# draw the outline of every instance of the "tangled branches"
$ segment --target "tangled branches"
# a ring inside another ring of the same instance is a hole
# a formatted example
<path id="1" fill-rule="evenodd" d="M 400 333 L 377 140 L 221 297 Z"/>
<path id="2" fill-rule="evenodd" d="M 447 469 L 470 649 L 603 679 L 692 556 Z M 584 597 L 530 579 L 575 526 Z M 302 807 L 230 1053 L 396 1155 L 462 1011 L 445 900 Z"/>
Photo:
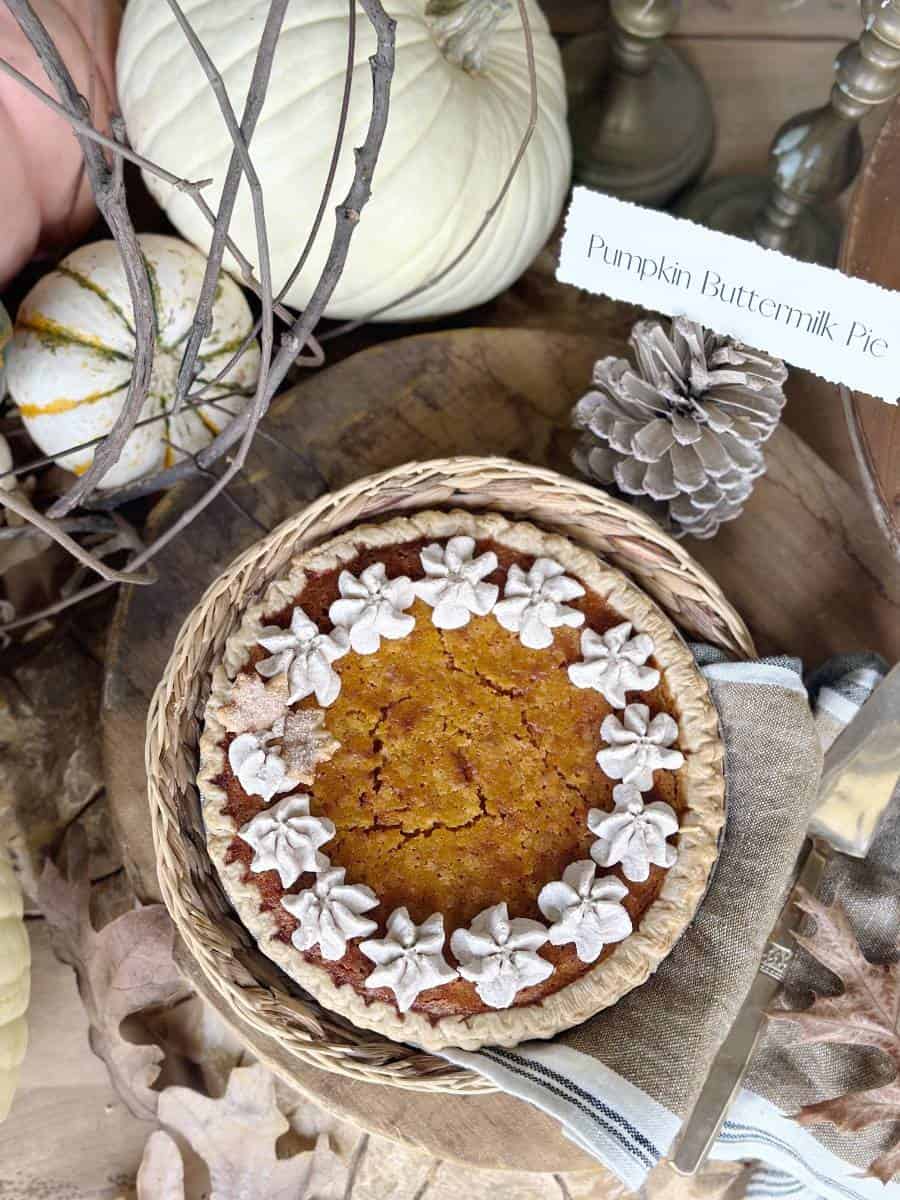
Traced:
<path id="1" fill-rule="evenodd" d="M 0 503 L 71 553 L 100 578 L 68 593 L 53 605 L 0 625 L 0 634 L 48 616 L 117 582 L 148 585 L 156 576 L 147 564 L 221 493 L 242 469 L 260 422 L 292 366 L 318 367 L 325 359 L 315 332 L 344 269 L 353 235 L 369 199 L 388 120 L 395 59 L 395 23 L 378 0 L 357 0 L 375 35 L 376 49 L 370 60 L 372 80 L 371 105 L 365 138 L 355 152 L 355 168 L 348 192 L 336 206 L 331 241 L 322 271 L 304 310 L 296 315 L 285 308 L 281 300 L 305 264 L 326 216 L 346 130 L 357 33 L 357 1 L 348 0 L 345 81 L 330 162 L 318 209 L 300 255 L 279 294 L 274 294 L 263 190 L 252 160 L 252 138 L 268 92 L 274 58 L 289 0 L 270 0 L 242 113 L 235 112 L 222 77 L 177 0 L 165 0 L 204 73 L 233 146 L 216 212 L 202 194 L 211 181 L 184 179 L 135 152 L 129 145 L 123 120 L 114 113 L 108 134 L 97 129 L 64 61 L 29 0 L 3 0 L 36 53 L 57 95 L 53 97 L 0 58 L 0 68 L 69 122 L 80 145 L 95 201 L 118 246 L 131 298 L 135 336 L 134 366 L 123 407 L 108 434 L 77 447 L 95 449 L 89 469 L 42 515 L 14 489 L 0 487 Z M 207 265 L 190 333 L 185 342 L 172 407 L 154 417 L 142 417 L 150 383 L 157 330 L 150 281 L 127 204 L 122 174 L 126 159 L 184 192 L 212 229 Z M 130 485 L 97 494 L 97 486 L 117 462 L 130 435 L 142 425 L 209 402 L 208 391 L 259 337 L 261 353 L 260 369 L 254 393 L 204 449 Z M 123 570 L 116 570 L 71 536 L 73 509 L 109 509 L 197 474 L 211 480 L 206 492 L 154 541 L 146 546 L 126 538 L 129 555 Z M 256 325 L 213 382 L 196 382 L 199 349 L 211 326 L 213 302 L 226 251 L 239 267 L 243 284 L 259 297 L 261 312 Z M 436 276 L 394 302 L 398 303 L 435 285 L 469 253 L 501 205 L 534 131 L 537 113 L 537 83 L 532 37 L 524 0 L 517 0 L 524 33 L 531 87 L 531 116 L 500 193 L 459 255 Z M 257 273 L 229 232 L 238 190 L 244 180 L 250 194 L 255 225 Z M 41 457 L 10 472 L 14 477 L 49 462 Z M 210 469 L 222 460 L 227 465 L 218 475 Z M 331 336 L 362 323 L 356 322 L 332 331 Z M 288 327 L 277 337 L 276 319 Z"/>

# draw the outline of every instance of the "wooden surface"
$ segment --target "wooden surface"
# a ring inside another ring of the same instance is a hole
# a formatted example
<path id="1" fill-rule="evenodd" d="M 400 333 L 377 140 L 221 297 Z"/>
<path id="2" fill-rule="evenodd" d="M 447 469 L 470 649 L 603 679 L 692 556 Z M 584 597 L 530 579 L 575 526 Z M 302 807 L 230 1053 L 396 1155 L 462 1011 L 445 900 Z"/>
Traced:
<path id="1" fill-rule="evenodd" d="M 900 289 L 900 206 L 897 202 L 896 189 L 900 174 L 900 101 L 895 101 L 861 177 L 852 206 L 840 265 L 846 271 L 891 289 Z M 877 399 L 858 392 L 848 396 L 848 417 L 869 499 L 896 555 L 900 559 L 900 405 L 888 405 Z M 895 397 L 900 397 L 900 383 L 897 379 Z"/>
<path id="2" fill-rule="evenodd" d="M 531 330 L 469 330 L 424 335 L 372 348 L 316 376 L 276 401 L 266 428 L 283 446 L 261 443 L 240 485 L 201 517 L 191 537 L 180 539 L 157 560 L 160 584 L 122 594 L 108 657 L 103 720 L 109 800 L 140 892 L 148 899 L 157 895 L 144 789 L 142 742 L 146 705 L 183 617 L 227 561 L 267 529 L 317 491 L 405 461 L 454 454 L 495 452 L 566 471 L 573 438 L 567 427 L 571 405 L 583 390 L 595 357 L 621 351 L 627 321 L 620 310 L 590 338 Z M 900 575 L 872 524 L 864 504 L 830 467 L 783 425 L 770 442 L 770 473 L 759 482 L 747 512 L 712 540 L 692 547 L 745 616 L 762 651 L 800 652 L 812 663 L 832 652 L 874 644 L 895 658 L 900 650 Z M 434 1098 L 359 1084 L 306 1070 L 296 1083 L 321 1103 L 386 1135 L 405 1137 L 443 1157 L 464 1158 L 475 1165 L 557 1171 L 584 1165 L 582 1156 L 541 1113 L 507 1098 Z M 172 491 L 158 508 L 153 524 L 161 528 L 189 501 L 190 491 Z"/>

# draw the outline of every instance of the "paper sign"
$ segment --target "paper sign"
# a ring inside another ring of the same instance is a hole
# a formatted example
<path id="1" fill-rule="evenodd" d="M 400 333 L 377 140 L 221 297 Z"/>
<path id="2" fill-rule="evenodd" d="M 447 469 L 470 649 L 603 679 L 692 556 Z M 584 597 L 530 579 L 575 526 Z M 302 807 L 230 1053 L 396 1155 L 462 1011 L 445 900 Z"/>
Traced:
<path id="1" fill-rule="evenodd" d="M 775 355 L 831 381 L 897 403 L 900 392 L 900 294 L 831 269 L 799 261 L 739 238 L 707 229 L 687 221 L 576 186 L 568 212 L 557 280 L 670 315 L 685 315 L 711 329 Z"/>

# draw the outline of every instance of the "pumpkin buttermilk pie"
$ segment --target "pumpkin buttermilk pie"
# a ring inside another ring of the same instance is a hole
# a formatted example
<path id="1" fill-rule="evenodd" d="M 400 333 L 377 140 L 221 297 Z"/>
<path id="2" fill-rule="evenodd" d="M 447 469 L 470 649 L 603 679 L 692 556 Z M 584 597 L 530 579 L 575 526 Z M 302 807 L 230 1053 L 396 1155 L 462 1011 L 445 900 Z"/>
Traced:
<path id="1" fill-rule="evenodd" d="M 724 812 L 724 774 L 716 714 L 690 652 L 657 606 L 622 574 L 567 538 L 491 513 L 426 511 L 356 528 L 299 555 L 246 613 L 215 671 L 204 717 L 199 782 L 209 851 L 232 903 L 263 951 L 322 1005 L 362 1026 L 433 1050 L 548 1037 L 607 1006 L 647 978 L 673 946 L 695 913 L 714 863 Z"/>

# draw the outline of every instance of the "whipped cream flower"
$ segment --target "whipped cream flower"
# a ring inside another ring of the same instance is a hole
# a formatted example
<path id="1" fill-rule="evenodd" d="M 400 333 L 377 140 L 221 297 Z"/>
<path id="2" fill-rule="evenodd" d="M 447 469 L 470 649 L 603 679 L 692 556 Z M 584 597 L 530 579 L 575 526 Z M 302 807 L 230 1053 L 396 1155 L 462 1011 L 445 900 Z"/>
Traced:
<path id="1" fill-rule="evenodd" d="M 505 901 L 484 910 L 475 917 L 468 930 L 458 928 L 451 937 L 451 949 L 459 964 L 459 975 L 476 984 L 476 992 L 485 1004 L 495 1009 L 510 1008 L 518 991 L 546 980 L 554 971 L 553 964 L 536 952 L 548 939 L 548 930 L 537 921 L 521 918 L 510 919 Z"/>
<path id="2" fill-rule="evenodd" d="M 341 867 L 329 867 L 318 875 L 312 887 L 294 895 L 283 896 L 281 905 L 299 921 L 299 926 L 292 935 L 292 943 L 296 949 L 303 951 L 318 947 L 325 961 L 338 961 L 346 953 L 348 940 L 369 935 L 377 929 L 377 923 L 362 914 L 377 906 L 378 898 L 370 888 L 364 885 L 345 885 L 345 869 Z"/>
<path id="3" fill-rule="evenodd" d="M 370 989 L 385 988 L 393 991 L 400 1013 L 407 1012 L 421 992 L 458 979 L 458 974 L 445 960 L 442 953 L 445 939 L 442 914 L 434 913 L 418 927 L 410 918 L 406 906 L 394 910 L 387 923 L 387 934 L 385 938 L 364 941 L 358 946 L 362 953 L 377 965 L 365 980 L 365 986 Z"/>
<path id="4" fill-rule="evenodd" d="M 564 574 L 564 568 L 553 560 L 541 557 L 537 559 L 526 574 L 518 564 L 512 564 L 509 570 L 504 591 L 504 598 L 496 603 L 493 610 L 495 617 L 503 628 L 519 634 L 521 643 L 530 649 L 545 649 L 553 643 L 552 629 L 563 625 L 578 628 L 584 623 L 585 617 L 583 613 L 568 606 L 565 602 L 583 596 L 586 591 L 576 580 Z"/>
<path id="5" fill-rule="evenodd" d="M 341 599 L 334 601 L 329 610 L 330 619 L 334 625 L 347 631 L 351 648 L 359 654 L 370 654 L 379 650 L 381 638 L 398 639 L 407 636 L 415 626 L 415 617 L 404 612 L 414 603 L 415 594 L 411 580 L 404 575 L 388 581 L 384 563 L 374 563 L 362 571 L 358 578 L 348 571 L 341 571 L 338 582 Z"/>
<path id="6" fill-rule="evenodd" d="M 250 869 L 257 873 L 268 870 L 277 870 L 283 888 L 288 888 L 304 872 L 321 872 L 330 865 L 327 856 L 318 852 L 318 848 L 335 836 L 335 827 L 329 819 L 310 816 L 309 796 L 301 793 L 284 798 L 272 807 L 259 813 L 238 831 L 240 837 L 255 850 Z"/>
<path id="7" fill-rule="evenodd" d="M 631 918 L 620 902 L 628 893 L 627 887 L 616 877 L 595 878 L 597 865 L 591 860 L 582 860 L 569 865 L 564 872 L 562 880 L 548 883 L 539 894 L 538 904 L 543 914 L 552 922 L 549 932 L 549 942 L 554 945 L 573 943 L 579 959 L 587 964 L 595 962 L 606 945 L 622 941 L 632 932 Z"/>
<path id="8" fill-rule="evenodd" d="M 610 813 L 592 808 L 588 815 L 587 825 L 597 838 L 590 849 L 591 856 L 601 867 L 610 867 L 620 863 L 626 879 L 635 882 L 644 882 L 649 876 L 651 864 L 666 868 L 672 867 L 677 859 L 676 849 L 665 840 L 678 831 L 679 825 L 675 811 L 665 802 L 655 802 L 645 805 L 641 794 L 633 784 L 620 784 L 613 789 L 614 811 Z"/>
<path id="9" fill-rule="evenodd" d="M 229 744 L 228 759 L 231 769 L 244 791 L 249 795 L 258 795 L 268 804 L 276 794 L 288 791 L 300 782 L 299 778 L 283 759 L 278 748 L 268 746 L 270 742 L 282 737 L 284 726 L 284 718 L 275 722 L 270 730 L 242 733 Z"/>
<path id="10" fill-rule="evenodd" d="M 427 577 L 413 584 L 417 596 L 434 609 L 432 619 L 435 626 L 442 629 L 458 629 L 468 624 L 472 615 L 484 616 L 490 613 L 498 597 L 499 587 L 482 581 L 498 567 L 497 555 L 491 550 L 473 558 L 476 541 L 470 536 L 456 536 L 449 539 L 445 547 L 437 543 L 426 546 L 419 556 Z"/>
<path id="11" fill-rule="evenodd" d="M 330 634 L 321 633 L 300 607 L 294 607 L 288 631 L 277 627 L 267 627 L 262 630 L 257 640 L 262 647 L 270 652 L 270 657 L 256 663 L 256 670 L 265 678 L 273 677 L 283 672 L 287 674 L 289 687 L 288 703 L 292 704 L 314 693 L 318 703 L 324 707 L 333 703 L 340 691 L 340 678 L 330 665 L 348 652 L 350 645 L 345 629 L 336 629 Z"/>
<path id="12" fill-rule="evenodd" d="M 659 671 L 645 665 L 654 650 L 654 643 L 646 633 L 632 637 L 632 622 L 624 622 L 601 634 L 586 628 L 581 635 L 581 649 L 583 661 L 571 664 L 568 669 L 569 680 L 578 688 L 596 690 L 615 708 L 625 708 L 627 691 L 645 691 L 656 687 L 661 679 Z"/>
<path id="13" fill-rule="evenodd" d="M 658 769 L 677 770 L 684 764 L 684 756 L 679 750 L 670 748 L 678 736 L 678 726 L 671 716 L 661 712 L 651 720 L 648 706 L 636 702 L 625 708 L 622 720 L 613 714 L 608 715 L 601 724 L 600 735 L 609 745 L 597 752 L 596 759 L 606 777 L 633 785 L 640 791 L 649 790 L 653 784 L 653 772 Z"/>

